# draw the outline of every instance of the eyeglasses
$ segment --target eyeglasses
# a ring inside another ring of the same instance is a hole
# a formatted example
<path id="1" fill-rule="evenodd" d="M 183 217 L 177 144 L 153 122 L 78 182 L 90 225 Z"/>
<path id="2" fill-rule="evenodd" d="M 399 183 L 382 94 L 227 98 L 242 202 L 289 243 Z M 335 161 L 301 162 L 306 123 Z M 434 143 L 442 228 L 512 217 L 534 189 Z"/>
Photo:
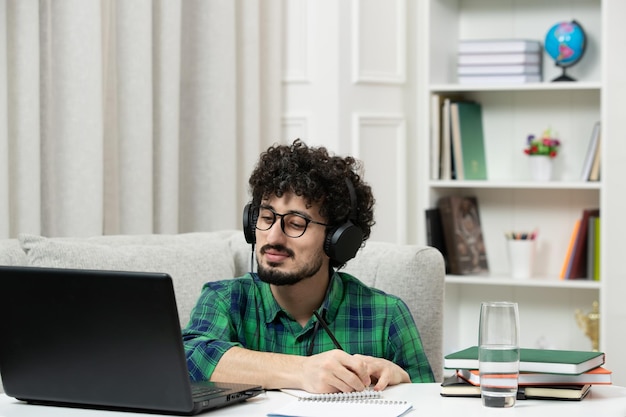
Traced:
<path id="1" fill-rule="evenodd" d="M 312 223 L 324 226 L 329 226 L 329 225 L 321 222 L 315 221 L 297 212 L 291 212 L 284 214 L 276 213 L 272 208 L 264 206 L 254 208 L 258 213 L 255 228 L 261 231 L 267 231 L 274 225 L 278 217 L 280 217 L 280 223 L 282 231 L 289 237 L 294 238 L 300 238 L 306 231 L 309 223 Z"/>

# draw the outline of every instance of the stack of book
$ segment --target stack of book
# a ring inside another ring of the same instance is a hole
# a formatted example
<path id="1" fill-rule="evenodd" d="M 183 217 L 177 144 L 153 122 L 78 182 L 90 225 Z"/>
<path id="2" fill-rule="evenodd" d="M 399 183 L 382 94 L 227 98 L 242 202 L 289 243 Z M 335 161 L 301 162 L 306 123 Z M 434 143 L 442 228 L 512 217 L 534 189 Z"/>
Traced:
<path id="1" fill-rule="evenodd" d="M 576 400 L 582 400 L 589 392 L 593 384 L 611 384 L 612 372 L 604 367 L 605 356 L 603 352 L 521 348 L 520 353 L 520 360 L 517 399 Z M 480 375 L 478 369 L 478 346 L 474 346 L 444 356 L 444 368 L 454 370 L 454 374 L 445 378 L 441 385 L 440 395 L 454 397 L 480 397 Z"/>
<path id="2" fill-rule="evenodd" d="M 543 49 L 540 42 L 536 40 L 518 39 L 493 39 L 491 40 L 460 40 L 458 48 L 458 83 L 463 84 L 475 84 L 508 83 L 513 84 L 537 82 L 542 82 L 542 55 Z"/>

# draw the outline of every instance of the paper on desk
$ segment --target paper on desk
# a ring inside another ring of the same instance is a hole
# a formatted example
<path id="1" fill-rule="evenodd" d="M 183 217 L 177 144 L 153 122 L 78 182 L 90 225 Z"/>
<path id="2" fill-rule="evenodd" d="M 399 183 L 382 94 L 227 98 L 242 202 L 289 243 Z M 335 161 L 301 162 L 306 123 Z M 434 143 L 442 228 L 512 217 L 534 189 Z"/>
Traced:
<path id="1" fill-rule="evenodd" d="M 285 393 L 298 398 L 312 400 L 341 401 L 359 399 L 373 399 L 382 398 L 382 393 L 369 388 L 362 391 L 339 393 L 324 393 L 320 394 L 310 393 L 306 391 L 297 389 L 280 389 L 281 392 Z"/>
<path id="2" fill-rule="evenodd" d="M 324 399 L 300 397 L 278 409 L 274 412 L 266 414 L 269 417 L 345 417 L 355 415 L 362 417 L 398 417 L 403 415 L 412 409 L 412 405 L 409 401 L 391 400 L 387 400 L 383 398 L 345 399 Z M 294 394 L 306 395 L 301 392 Z"/>

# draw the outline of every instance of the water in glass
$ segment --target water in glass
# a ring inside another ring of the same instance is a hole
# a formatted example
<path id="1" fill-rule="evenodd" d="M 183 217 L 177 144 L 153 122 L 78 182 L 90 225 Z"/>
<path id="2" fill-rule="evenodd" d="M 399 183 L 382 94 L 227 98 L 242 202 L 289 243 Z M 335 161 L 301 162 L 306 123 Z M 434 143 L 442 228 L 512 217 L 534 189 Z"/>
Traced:
<path id="1" fill-rule="evenodd" d="M 480 347 L 479 355 L 481 359 L 479 367 L 482 400 L 484 405 L 490 407 L 512 407 L 515 403 L 518 387 L 519 349 L 517 346 L 506 346 L 508 345 L 496 346 L 492 345 Z"/>

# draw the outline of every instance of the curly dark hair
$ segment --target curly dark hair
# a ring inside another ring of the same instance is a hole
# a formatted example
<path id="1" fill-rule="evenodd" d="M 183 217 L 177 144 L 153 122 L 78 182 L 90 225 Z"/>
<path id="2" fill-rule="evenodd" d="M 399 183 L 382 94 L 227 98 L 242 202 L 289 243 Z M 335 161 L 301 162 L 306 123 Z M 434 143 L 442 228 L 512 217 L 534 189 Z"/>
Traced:
<path id="1" fill-rule="evenodd" d="M 337 226 L 349 219 L 363 231 L 363 242 L 369 238 L 371 227 L 375 224 L 373 210 L 375 200 L 370 186 L 364 182 L 358 173 L 361 169 L 361 162 L 351 156 L 341 157 L 330 154 L 325 147 L 310 147 L 297 138 L 291 145 L 274 145 L 262 154 L 249 179 L 253 205 L 258 205 L 264 199 L 272 195 L 280 197 L 287 192 L 303 197 L 308 204 L 321 202 L 320 215 L 324 217 L 331 226 Z M 351 199 L 347 188 L 346 177 L 353 185 L 357 199 L 355 219 L 351 218 Z"/>

